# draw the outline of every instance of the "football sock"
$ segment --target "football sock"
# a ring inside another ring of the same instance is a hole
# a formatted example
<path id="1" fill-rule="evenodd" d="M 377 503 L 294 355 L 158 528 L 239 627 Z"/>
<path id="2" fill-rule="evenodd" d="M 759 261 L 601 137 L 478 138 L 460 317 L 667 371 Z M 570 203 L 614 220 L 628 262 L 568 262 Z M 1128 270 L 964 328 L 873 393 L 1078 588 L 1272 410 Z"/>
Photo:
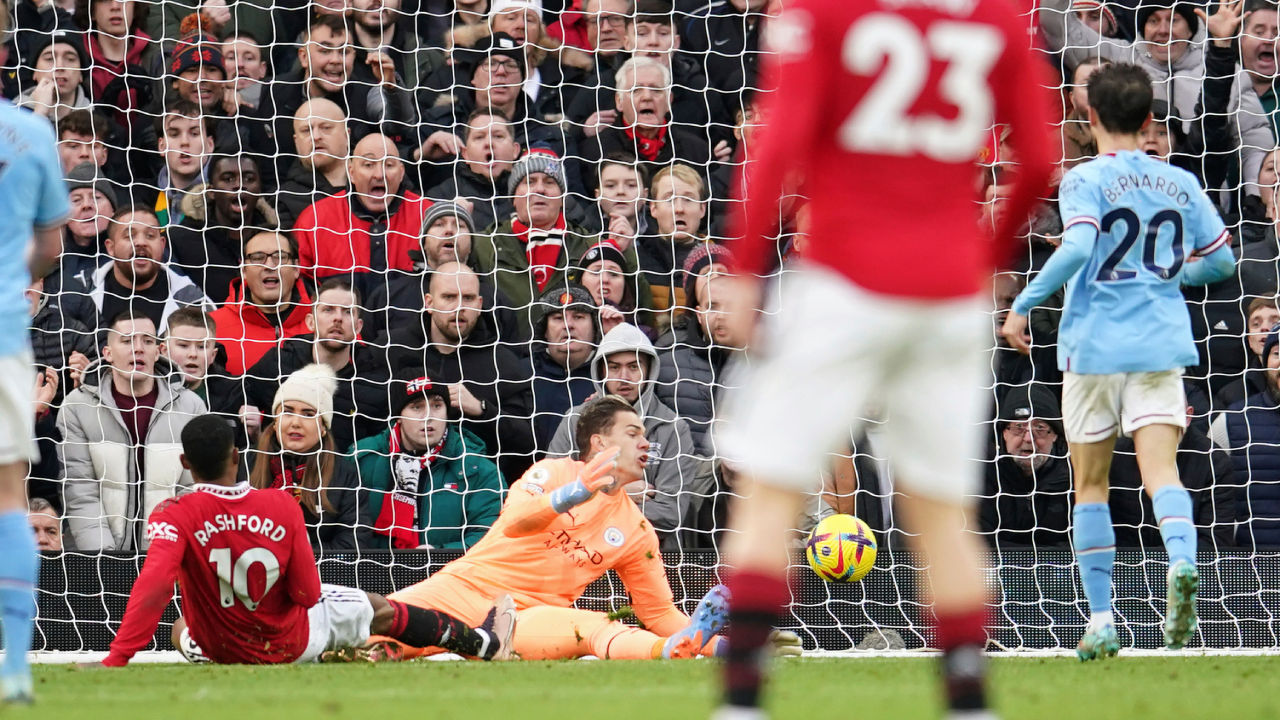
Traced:
<path id="1" fill-rule="evenodd" d="M 1171 485 L 1161 488 L 1152 497 L 1154 511 L 1159 525 L 1162 538 L 1171 564 L 1181 560 L 1195 564 L 1196 532 L 1192 519 L 1192 501 L 1188 491 L 1180 485 Z"/>
<path id="2" fill-rule="evenodd" d="M 414 647 L 439 647 L 460 655 L 488 660 L 499 650 L 498 643 L 486 630 L 473 628 L 446 613 L 388 600 L 395 612 L 389 636 Z"/>
<path id="3" fill-rule="evenodd" d="M 1112 573 L 1115 557 L 1115 534 L 1108 503 L 1087 503 L 1076 505 L 1073 512 L 1074 520 L 1073 536 L 1080 575 L 1090 609 L 1092 621 L 1097 623 L 1104 617 L 1111 618 Z"/>
<path id="4" fill-rule="evenodd" d="M 0 677 L 8 689 L 29 684 L 30 671 L 27 659 L 27 652 L 31 646 L 35 600 L 34 596 L 39 560 L 34 538 L 25 512 L 11 511 L 0 515 L 0 614 L 2 620 L 5 651 L 3 664 L 0 668 Z"/>
<path id="5" fill-rule="evenodd" d="M 983 608 L 969 612 L 938 615 L 936 628 L 939 647 L 944 653 L 942 660 L 942 671 L 949 709 L 959 711 L 983 710 L 986 706 L 985 686 L 986 664 L 985 648 L 987 640 L 985 627 L 989 612 Z"/>
<path id="6" fill-rule="evenodd" d="M 758 706 L 769 635 L 780 621 L 783 607 L 790 597 L 790 591 L 784 576 L 735 571 L 729 582 L 730 596 L 728 647 L 724 666 L 725 700 L 729 706 L 754 707 Z"/>

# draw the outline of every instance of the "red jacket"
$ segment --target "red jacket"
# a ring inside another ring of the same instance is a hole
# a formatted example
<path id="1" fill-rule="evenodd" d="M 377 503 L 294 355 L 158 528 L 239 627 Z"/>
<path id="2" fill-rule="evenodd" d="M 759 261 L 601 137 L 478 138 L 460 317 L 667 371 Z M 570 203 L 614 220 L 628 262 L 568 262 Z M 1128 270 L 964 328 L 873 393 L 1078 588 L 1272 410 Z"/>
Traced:
<path id="1" fill-rule="evenodd" d="M 301 280 L 296 283 L 294 293 L 295 306 L 284 320 L 283 328 L 277 329 L 256 306 L 245 301 L 242 279 L 235 279 L 231 286 L 231 299 L 211 314 L 216 326 L 218 342 L 227 350 L 226 368 L 229 373 L 239 376 L 252 366 L 270 349 L 279 346 L 284 339 L 308 333 L 305 321 L 311 301 Z"/>
<path id="2" fill-rule="evenodd" d="M 321 199 L 302 212 L 294 226 L 294 236 L 299 244 L 300 264 L 305 274 L 320 279 L 335 275 L 370 271 L 370 220 L 357 216 L 352 208 L 348 190 L 332 197 Z M 398 200 L 387 224 L 385 239 L 387 251 L 387 270 L 413 270 L 414 263 L 408 253 L 420 250 L 421 227 L 426 209 L 433 203 L 410 191 L 405 191 L 403 200 Z"/>
<path id="3" fill-rule="evenodd" d="M 578 48 L 590 52 L 592 48 L 587 33 L 587 18 L 582 9 L 584 4 L 581 0 L 575 0 L 562 11 L 558 21 L 547 27 L 547 34 L 562 41 L 566 45 Z"/>

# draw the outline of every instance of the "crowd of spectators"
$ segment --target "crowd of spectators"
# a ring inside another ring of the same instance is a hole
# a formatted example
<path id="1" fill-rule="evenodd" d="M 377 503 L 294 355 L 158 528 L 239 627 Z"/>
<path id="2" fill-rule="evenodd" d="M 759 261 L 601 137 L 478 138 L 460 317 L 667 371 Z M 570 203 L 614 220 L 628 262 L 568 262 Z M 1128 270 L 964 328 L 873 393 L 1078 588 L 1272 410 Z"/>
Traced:
<path id="1" fill-rule="evenodd" d="M 732 182 L 765 118 L 756 104 L 762 28 L 773 9 L 763 0 L 465 0 L 433 5 L 405 0 L 341 0 L 272 6 L 216 0 L 0 0 L 11 26 L 1 90 L 11 101 L 49 120 L 73 206 L 58 266 L 30 287 L 31 332 L 39 374 L 34 412 L 43 459 L 30 470 L 31 519 L 44 550 L 144 551 L 146 514 L 192 484 L 178 460 L 178 435 L 190 417 L 214 411 L 236 425 L 245 449 L 244 480 L 293 494 L 307 517 L 316 551 L 471 547 L 495 520 L 508 485 L 541 457 L 573 456 L 577 411 L 588 398 L 614 394 L 637 408 L 652 446 L 645 481 L 627 489 L 670 549 L 716 548 L 735 479 L 714 441 L 724 399 L 752 338 L 734 336 L 716 297 L 716 279 L 736 271 L 728 240 Z M 1033 13 L 1048 71 L 1058 78 L 1063 170 L 1096 154 L 1087 119 L 1087 77 L 1107 62 L 1135 62 L 1152 74 L 1158 99 L 1143 148 L 1196 174 L 1233 229 L 1241 270 L 1229 281 L 1186 293 L 1203 361 L 1185 375 L 1194 418 L 1178 454 L 1205 547 L 1280 546 L 1280 246 L 1277 242 L 1277 4 L 1269 0 L 1215 6 L 1143 0 L 1134 6 L 1092 0 L 1045 0 Z M 992 402 L 985 486 L 974 525 L 997 548 L 1068 546 L 1073 497 L 1054 346 L 1059 311 L 1052 300 L 1031 315 L 1035 352 L 1025 358 L 998 341 L 992 353 Z M 875 422 L 852 433 L 816 486 L 813 515 L 854 511 L 893 539 L 892 472 L 876 463 Z M 1052 196 L 1029 223 L 1027 252 L 991 283 L 994 328 L 1030 275 L 1051 255 L 1062 225 Z M 1160 539 L 1124 440 L 1112 469 L 1112 502 L 1121 544 L 1156 547 Z M 998 127 L 976 173 L 984 222 L 995 220 L 1016 165 Z M 776 269 L 804 260 L 803 197 L 780 203 Z"/>

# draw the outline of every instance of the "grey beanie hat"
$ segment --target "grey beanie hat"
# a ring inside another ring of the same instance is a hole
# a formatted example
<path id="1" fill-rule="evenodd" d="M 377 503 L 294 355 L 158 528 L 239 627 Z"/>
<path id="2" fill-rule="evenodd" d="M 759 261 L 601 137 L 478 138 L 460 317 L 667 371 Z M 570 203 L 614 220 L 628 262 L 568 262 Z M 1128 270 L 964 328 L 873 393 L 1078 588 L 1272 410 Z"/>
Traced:
<path id="1" fill-rule="evenodd" d="M 117 196 L 109 181 L 101 174 L 96 166 L 89 162 L 82 162 L 73 168 L 65 177 L 68 192 L 83 188 L 92 188 L 104 195 L 111 204 L 113 210 L 119 207 Z"/>
<path id="2" fill-rule="evenodd" d="M 535 146 L 523 155 L 513 166 L 510 172 L 508 188 L 509 193 L 514 195 L 519 184 L 530 174 L 541 173 L 551 176 L 558 184 L 563 194 L 567 189 L 567 185 L 563 163 L 557 154 L 548 148 Z"/>
<path id="3" fill-rule="evenodd" d="M 472 234 L 476 232 L 475 221 L 471 214 L 463 206 L 451 201 L 436 201 L 425 212 L 421 229 L 421 235 L 426 236 L 429 230 L 435 222 L 444 217 L 453 216 L 457 218 L 460 223 L 465 224 Z"/>

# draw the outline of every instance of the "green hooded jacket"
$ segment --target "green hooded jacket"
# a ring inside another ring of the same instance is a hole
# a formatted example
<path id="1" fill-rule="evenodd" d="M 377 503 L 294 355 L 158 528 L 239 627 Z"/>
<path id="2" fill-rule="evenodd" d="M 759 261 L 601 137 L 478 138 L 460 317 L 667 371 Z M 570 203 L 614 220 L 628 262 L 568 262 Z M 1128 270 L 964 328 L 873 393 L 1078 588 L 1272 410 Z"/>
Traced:
<path id="1" fill-rule="evenodd" d="M 495 464 L 485 456 L 485 446 L 478 437 L 454 423 L 449 423 L 449 435 L 439 457 L 423 472 L 418 499 L 418 523 L 424 529 L 422 541 L 434 548 L 466 550 L 475 545 L 487 532 L 500 513 L 505 495 L 505 488 Z M 352 448 L 363 488 L 369 491 L 362 522 L 374 528 L 383 506 L 394 486 L 390 442 L 392 428 L 380 434 L 358 441 Z M 374 530 L 375 547 L 390 546 L 390 536 Z"/>

